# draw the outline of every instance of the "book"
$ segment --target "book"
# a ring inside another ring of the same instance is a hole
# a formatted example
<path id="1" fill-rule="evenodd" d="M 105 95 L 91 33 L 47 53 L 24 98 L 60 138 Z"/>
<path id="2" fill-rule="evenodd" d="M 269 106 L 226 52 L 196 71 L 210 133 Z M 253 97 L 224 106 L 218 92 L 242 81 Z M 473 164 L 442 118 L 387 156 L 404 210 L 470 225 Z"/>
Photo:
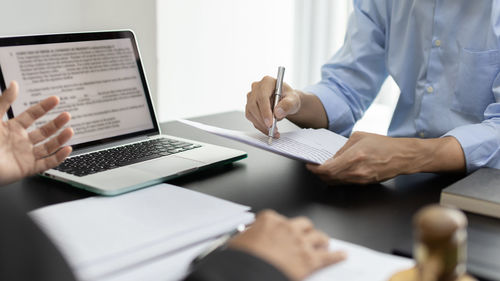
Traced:
<path id="1" fill-rule="evenodd" d="M 500 170 L 489 168 L 481 168 L 470 175 L 462 179 L 442 190 L 440 202 L 443 205 L 454 206 L 465 211 L 493 217 L 500 218 Z"/>

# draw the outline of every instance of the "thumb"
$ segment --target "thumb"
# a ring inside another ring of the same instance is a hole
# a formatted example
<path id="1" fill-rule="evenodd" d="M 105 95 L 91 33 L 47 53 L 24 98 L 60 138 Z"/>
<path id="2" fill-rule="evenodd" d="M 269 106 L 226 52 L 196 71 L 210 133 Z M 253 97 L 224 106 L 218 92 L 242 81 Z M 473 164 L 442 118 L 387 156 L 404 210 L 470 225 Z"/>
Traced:
<path id="1" fill-rule="evenodd" d="M 18 87 L 17 82 L 13 81 L 12 81 L 9 86 L 3 93 L 0 97 L 0 117 L 5 115 L 7 111 L 16 98 L 18 94 Z"/>
<path id="2" fill-rule="evenodd" d="M 297 113 L 300 107 L 300 100 L 297 94 L 287 94 L 277 105 L 274 111 L 275 117 L 279 120 L 280 120 L 291 114 L 293 114 Z"/>
<path id="3" fill-rule="evenodd" d="M 327 252 L 322 253 L 320 268 L 321 268 L 334 264 L 338 263 L 346 259 L 347 257 L 347 253 L 343 251 L 339 251 L 331 252 L 327 251 Z"/>

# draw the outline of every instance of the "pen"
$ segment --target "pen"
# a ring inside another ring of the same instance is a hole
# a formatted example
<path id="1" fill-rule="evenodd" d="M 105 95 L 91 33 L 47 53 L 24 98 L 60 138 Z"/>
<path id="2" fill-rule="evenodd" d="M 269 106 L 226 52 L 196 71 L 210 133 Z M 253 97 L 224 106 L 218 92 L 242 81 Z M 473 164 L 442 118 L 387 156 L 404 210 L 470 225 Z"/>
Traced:
<path id="1" fill-rule="evenodd" d="M 191 266 L 192 267 L 197 264 L 206 257 L 210 254 L 220 249 L 222 249 L 226 246 L 230 239 L 234 237 L 236 235 L 244 231 L 246 227 L 244 224 L 239 224 L 237 228 L 230 232 L 225 234 L 214 240 L 212 244 L 211 244 L 192 261 Z"/>
<path id="2" fill-rule="evenodd" d="M 271 145 L 275 130 L 277 121 L 274 115 L 274 109 L 278 103 L 281 97 L 282 91 L 282 87 L 285 69 L 283 66 L 279 66 L 274 94 L 274 100 L 272 108 L 273 118 L 273 123 L 271 127 L 268 132 L 268 144 Z"/>

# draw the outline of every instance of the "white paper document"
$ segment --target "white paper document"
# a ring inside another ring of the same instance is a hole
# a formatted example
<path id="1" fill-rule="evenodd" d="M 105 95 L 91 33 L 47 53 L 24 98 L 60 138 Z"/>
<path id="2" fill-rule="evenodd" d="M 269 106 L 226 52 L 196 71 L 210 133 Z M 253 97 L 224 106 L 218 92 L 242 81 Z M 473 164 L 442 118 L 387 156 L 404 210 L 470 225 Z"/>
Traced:
<path id="1" fill-rule="evenodd" d="M 156 186 L 115 197 L 95 197 L 44 207 L 30 212 L 30 216 L 36 221 L 55 243 L 65 257 L 75 273 L 80 280 L 97 280 L 117 274 L 124 270 L 181 250 L 185 247 L 199 243 L 233 230 L 240 224 L 253 222 L 254 214 L 248 213 L 249 207 L 237 204 L 186 189 L 166 184 L 161 184 Z"/>
<path id="2" fill-rule="evenodd" d="M 413 260 L 378 252 L 371 249 L 336 239 L 330 239 L 330 248 L 332 251 L 341 250 L 345 251 L 348 255 L 347 259 L 337 264 L 330 266 L 319 271 L 309 277 L 304 281 L 386 281 L 396 272 L 410 268 L 414 265 Z M 185 249 L 177 253 L 150 261 L 139 266 L 130 268 L 115 275 L 93 281 L 137 281 L 141 280 L 158 281 L 179 281 L 183 279 L 188 272 L 189 265 L 193 259 L 207 247 L 210 245 L 210 242 L 205 242 Z"/>
<path id="3" fill-rule="evenodd" d="M 410 268 L 414 265 L 414 261 L 411 259 L 378 252 L 365 247 L 339 240 L 330 239 L 330 250 L 344 250 L 347 254 L 347 259 L 339 263 L 320 270 L 309 277 L 304 281 L 332 281 L 337 280 L 364 281 L 368 280 L 373 281 L 386 281 L 396 272 Z"/>
<path id="4" fill-rule="evenodd" d="M 216 127 L 188 120 L 179 120 L 180 122 L 217 135 L 238 141 L 272 152 L 294 159 L 310 163 L 321 164 L 330 158 L 334 156 L 337 151 L 346 143 L 347 138 L 325 129 L 301 129 L 295 131 L 280 133 L 280 139 L 274 139 L 271 145 L 267 144 L 268 137 L 260 132 L 244 132 Z"/>

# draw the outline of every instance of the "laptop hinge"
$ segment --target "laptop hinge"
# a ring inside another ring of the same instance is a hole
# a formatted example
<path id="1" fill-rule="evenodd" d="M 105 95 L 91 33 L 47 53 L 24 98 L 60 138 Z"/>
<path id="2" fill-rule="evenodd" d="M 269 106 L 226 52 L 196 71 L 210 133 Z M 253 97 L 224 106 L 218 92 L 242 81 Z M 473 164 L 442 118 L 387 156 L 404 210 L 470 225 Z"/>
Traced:
<path id="1" fill-rule="evenodd" d="M 131 138 L 128 138 L 124 140 L 114 141 L 104 144 L 99 144 L 83 148 L 78 149 L 73 151 L 70 156 L 73 156 L 86 153 L 95 151 L 103 149 L 107 149 L 116 146 L 123 145 L 131 143 L 145 140 L 157 135 L 159 134 L 155 134 L 153 135 L 147 135 L 139 136 Z"/>

